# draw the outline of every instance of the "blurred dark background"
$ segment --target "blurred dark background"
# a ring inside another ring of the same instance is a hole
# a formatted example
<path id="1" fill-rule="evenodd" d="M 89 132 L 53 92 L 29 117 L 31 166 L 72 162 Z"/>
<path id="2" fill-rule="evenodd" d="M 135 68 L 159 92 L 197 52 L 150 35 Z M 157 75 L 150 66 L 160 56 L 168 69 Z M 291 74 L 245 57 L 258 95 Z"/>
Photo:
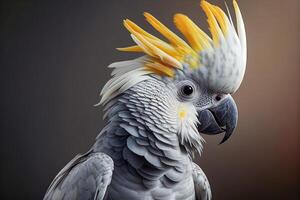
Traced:
<path id="1" fill-rule="evenodd" d="M 73 1 L 49 1 L 11 0 L 1 2 L 1 49 L 0 86 L 1 90 L 0 107 L 1 154 L 0 177 L 0 199 L 41 199 L 51 181 L 61 168 L 78 153 L 82 153 L 89 149 L 104 124 L 102 120 L 102 108 L 92 106 L 100 100 L 98 94 L 109 77 L 110 70 L 105 67 L 112 62 L 133 58 L 138 55 L 117 52 L 115 48 L 132 44 L 129 34 L 122 26 L 122 19 L 129 17 L 149 31 L 151 27 L 144 22 L 143 11 L 149 11 L 175 30 L 172 20 L 172 15 L 179 11 L 188 15 L 207 31 L 207 25 L 203 12 L 199 7 L 199 0 L 179 0 L 149 1 L 145 0 Z M 300 0 L 240 0 L 239 4 L 245 21 L 248 39 L 248 64 L 244 81 L 238 92 L 234 95 L 239 109 L 239 118 L 238 127 L 229 141 L 222 145 L 217 145 L 222 136 L 204 136 L 207 141 L 202 156 L 197 161 L 209 178 L 212 188 L 214 199 L 299 199 L 299 167 L 300 80 Z M 210 0 L 224 8 L 224 0 Z"/>

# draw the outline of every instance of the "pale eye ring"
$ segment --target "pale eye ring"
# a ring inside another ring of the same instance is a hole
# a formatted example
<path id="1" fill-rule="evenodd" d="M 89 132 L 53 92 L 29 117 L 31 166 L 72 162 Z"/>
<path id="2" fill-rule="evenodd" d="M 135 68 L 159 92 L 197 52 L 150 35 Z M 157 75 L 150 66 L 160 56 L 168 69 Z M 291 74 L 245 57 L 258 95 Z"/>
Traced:
<path id="1" fill-rule="evenodd" d="M 180 82 L 177 84 L 177 92 L 178 96 L 182 101 L 186 101 L 186 100 L 190 101 L 190 100 L 194 99 L 195 96 L 197 92 L 197 88 L 193 81 L 189 80 L 185 80 Z"/>

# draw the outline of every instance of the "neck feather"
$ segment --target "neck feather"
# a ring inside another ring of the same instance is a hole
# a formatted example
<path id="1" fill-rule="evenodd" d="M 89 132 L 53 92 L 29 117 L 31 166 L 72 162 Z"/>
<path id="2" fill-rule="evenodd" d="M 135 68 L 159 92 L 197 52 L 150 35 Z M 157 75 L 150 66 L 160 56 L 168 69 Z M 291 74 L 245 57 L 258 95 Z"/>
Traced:
<path id="1" fill-rule="evenodd" d="M 116 167 L 126 165 L 135 173 L 142 177 L 144 184 L 149 188 L 154 181 L 162 181 L 166 184 L 176 183 L 183 179 L 186 174 L 190 171 L 191 158 L 186 150 L 181 144 L 179 140 L 175 128 L 161 126 L 165 119 L 162 118 L 161 121 L 153 117 L 145 116 L 142 114 L 149 112 L 145 107 L 138 107 L 139 103 L 131 98 L 128 94 L 125 93 L 108 104 L 107 103 L 105 117 L 108 121 L 108 125 L 104 128 L 97 138 L 97 141 L 94 146 L 95 150 L 104 152 L 111 156 L 114 161 Z"/>

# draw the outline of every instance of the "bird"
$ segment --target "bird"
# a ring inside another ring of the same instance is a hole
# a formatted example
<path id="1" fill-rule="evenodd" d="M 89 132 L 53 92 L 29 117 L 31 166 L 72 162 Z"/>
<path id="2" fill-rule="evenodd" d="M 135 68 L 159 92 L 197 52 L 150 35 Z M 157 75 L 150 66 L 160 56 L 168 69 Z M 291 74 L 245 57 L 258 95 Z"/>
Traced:
<path id="1" fill-rule="evenodd" d="M 135 59 L 112 63 L 108 67 L 112 69 L 111 78 L 104 86 L 100 94 L 102 98 L 98 104 L 104 106 L 104 118 L 106 124 L 97 137 L 94 144 L 86 153 L 77 155 L 59 172 L 50 185 L 45 194 L 44 200 L 76 199 L 81 200 L 199 200 L 209 200 L 213 197 L 209 182 L 204 172 L 193 160 L 195 156 L 201 154 L 203 147 L 204 140 L 201 134 L 214 135 L 224 133 L 221 143 L 225 142 L 232 134 L 237 124 L 238 116 L 237 106 L 232 96 L 239 88 L 245 74 L 247 55 L 247 47 L 245 27 L 237 1 L 232 0 L 237 23 L 233 23 L 230 12 L 227 6 L 227 15 L 221 8 L 206 1 L 200 0 L 200 6 L 206 15 L 211 36 L 208 35 L 186 15 L 180 13 L 174 14 L 174 24 L 184 37 L 184 40 L 176 34 L 150 13 L 144 12 L 145 19 L 155 30 L 161 34 L 160 38 L 155 36 L 128 19 L 123 20 L 124 27 L 128 30 L 135 45 L 127 47 L 117 48 L 119 51 L 144 53 Z"/>

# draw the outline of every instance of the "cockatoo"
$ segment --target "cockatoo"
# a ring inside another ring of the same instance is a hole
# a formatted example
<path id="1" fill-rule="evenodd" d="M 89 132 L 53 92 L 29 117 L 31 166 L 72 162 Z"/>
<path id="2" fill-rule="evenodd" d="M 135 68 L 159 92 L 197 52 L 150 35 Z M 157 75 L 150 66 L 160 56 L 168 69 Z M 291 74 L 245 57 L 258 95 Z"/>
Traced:
<path id="1" fill-rule="evenodd" d="M 108 122 L 96 139 L 95 143 L 87 153 L 77 156 L 66 165 L 53 180 L 46 193 L 44 200 L 54 199 L 107 200 L 176 200 L 209 200 L 212 196 L 210 187 L 207 178 L 199 166 L 193 162 L 194 155 L 199 154 L 202 150 L 203 139 L 199 133 L 212 134 L 226 133 L 221 143 L 230 137 L 237 123 L 237 107 L 231 95 L 239 88 L 245 72 L 247 51 L 246 44 L 246 37 L 243 19 L 237 3 L 233 1 L 236 18 L 236 28 L 232 21 L 229 11 L 226 15 L 221 8 L 202 0 L 200 4 L 206 15 L 211 35 L 209 36 L 184 14 L 175 14 L 174 23 L 186 40 L 180 38 L 157 19 L 149 13 L 143 13 L 146 19 L 166 40 L 162 40 L 147 32 L 129 19 L 124 20 L 124 25 L 129 32 L 136 45 L 118 49 L 127 52 L 144 52 L 144 56 L 132 60 L 113 63 L 108 68 L 113 68 L 112 77 L 102 89 L 100 104 L 104 106 L 105 113 L 104 118 Z"/>

